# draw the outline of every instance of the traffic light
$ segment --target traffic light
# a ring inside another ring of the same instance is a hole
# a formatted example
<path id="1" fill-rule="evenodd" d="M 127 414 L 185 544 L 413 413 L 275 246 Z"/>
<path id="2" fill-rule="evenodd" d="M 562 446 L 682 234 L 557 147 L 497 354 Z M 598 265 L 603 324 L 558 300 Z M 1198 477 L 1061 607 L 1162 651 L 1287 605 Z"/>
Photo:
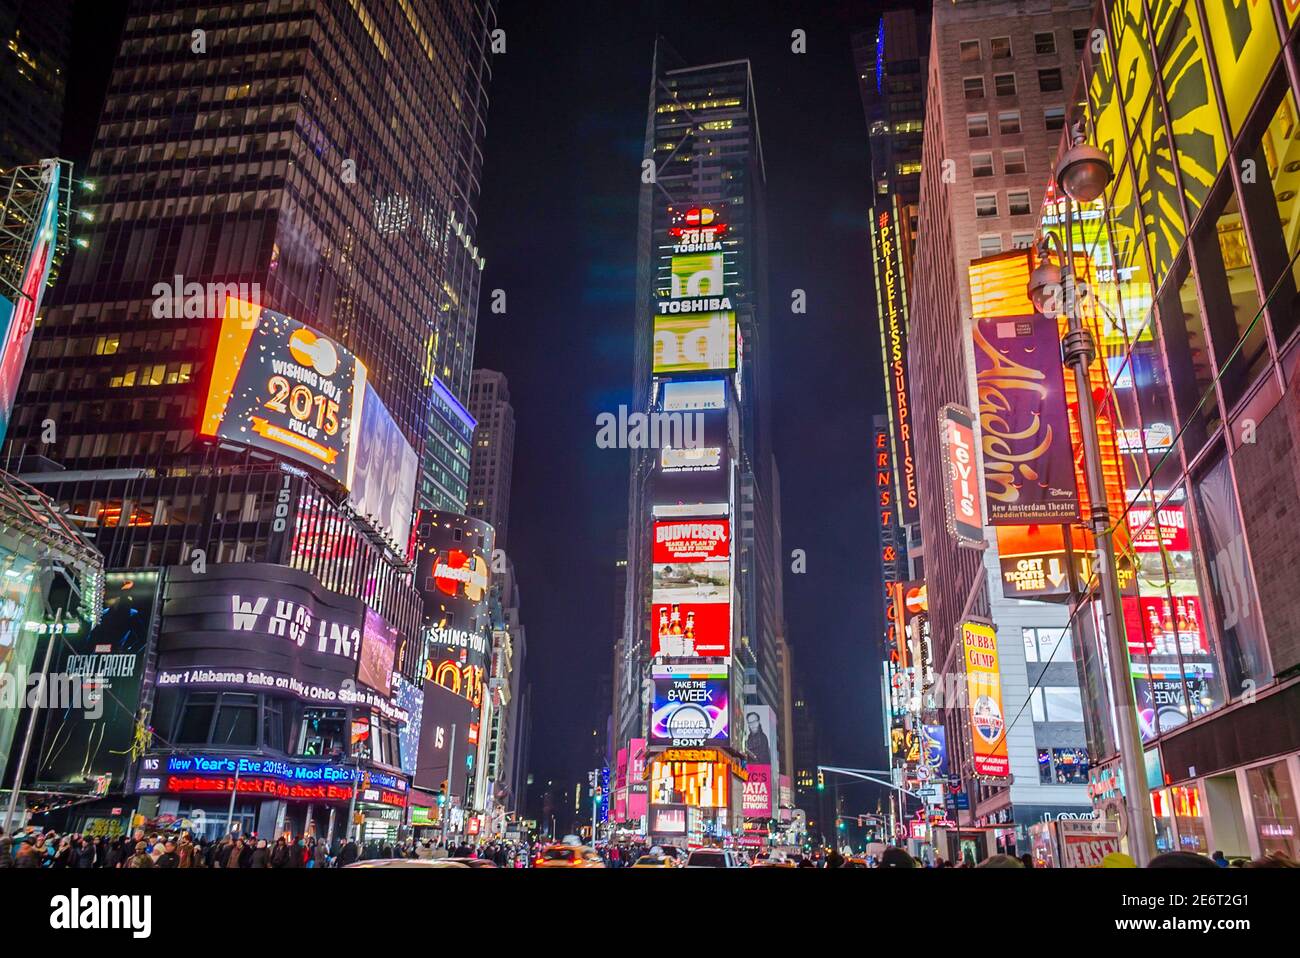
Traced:
<path id="1" fill-rule="evenodd" d="M 447 787 L 448 783 L 445 779 L 440 785 L 437 797 L 437 803 L 440 808 L 446 806 L 447 796 Z"/>
<path id="2" fill-rule="evenodd" d="M 820 769 L 818 769 L 817 776 L 817 791 L 825 791 L 825 785 L 824 772 Z"/>

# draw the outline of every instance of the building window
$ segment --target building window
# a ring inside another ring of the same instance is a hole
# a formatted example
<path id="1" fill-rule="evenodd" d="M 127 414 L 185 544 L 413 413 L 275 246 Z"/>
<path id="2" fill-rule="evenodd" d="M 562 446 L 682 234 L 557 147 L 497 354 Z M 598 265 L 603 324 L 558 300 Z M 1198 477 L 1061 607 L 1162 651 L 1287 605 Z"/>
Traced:
<path id="1" fill-rule="evenodd" d="M 191 693 L 186 698 L 182 708 L 174 739 L 179 744 L 208 744 L 212 721 L 216 710 L 217 693 Z"/>
<path id="2" fill-rule="evenodd" d="M 991 59 L 1010 59 L 1012 55 L 1012 50 L 1010 37 L 995 37 L 990 40 L 990 49 Z"/>
<path id="3" fill-rule="evenodd" d="M 1061 70 L 1058 68 L 1038 69 L 1038 82 L 1040 91 L 1045 92 L 1057 92 L 1063 90 L 1063 84 Z"/>
<path id="4" fill-rule="evenodd" d="M 1041 689 L 1048 722 L 1083 722 L 1083 712 L 1080 692 L 1077 687 L 1048 687 Z"/>
<path id="5" fill-rule="evenodd" d="M 1068 626 L 1054 628 L 1026 628 L 1022 629 L 1026 661 L 1032 663 L 1065 662 L 1072 661 L 1072 637 Z"/>
<path id="6" fill-rule="evenodd" d="M 979 237 L 979 257 L 990 256 L 1002 252 L 1002 239 L 1000 234 L 981 234 Z"/>
<path id="7" fill-rule="evenodd" d="M 1034 34 L 1035 53 L 1039 55 L 1047 55 L 1056 53 L 1056 44 L 1054 32 L 1039 32 Z"/>
<path id="8" fill-rule="evenodd" d="M 1003 172 L 1007 175 L 1024 174 L 1026 171 L 1025 154 L 1024 150 L 1009 150 L 1003 152 Z"/>
<path id="9" fill-rule="evenodd" d="M 993 157 L 991 152 L 980 152 L 978 153 L 972 153 L 970 158 L 972 170 L 972 175 L 976 178 L 990 177 L 994 175 L 994 170 Z"/>
<path id="10" fill-rule="evenodd" d="M 1067 748 L 1052 748 L 1051 754 L 1054 776 L 1053 781 L 1057 784 L 1087 784 L 1089 779 L 1088 775 L 1090 764 L 1088 753 L 1085 748 L 1065 747 Z"/>
<path id="11" fill-rule="evenodd" d="M 1081 52 L 1084 48 L 1087 42 L 1089 35 L 1089 28 L 1077 28 L 1073 30 L 1073 36 L 1074 48 L 1076 52 Z"/>
<path id="12" fill-rule="evenodd" d="M 995 74 L 994 79 L 994 90 L 996 96 L 1014 96 L 1016 93 L 1016 78 L 1014 73 L 1006 73 L 1004 74 Z"/>
<path id="13" fill-rule="evenodd" d="M 1300 262 L 1295 258 L 1300 236 L 1294 226 L 1300 216 L 1300 146 L 1296 102 L 1288 90 L 1280 99 L 1266 127 L 1256 132 L 1245 131 L 1240 153 L 1254 160 L 1255 176 L 1242 179 L 1241 199 L 1254 239 L 1256 267 L 1264 289 L 1272 294 L 1267 306 L 1277 344 L 1284 344 L 1300 325 Z"/>
<path id="14" fill-rule="evenodd" d="M 1010 191 L 1008 194 L 1008 200 L 1009 214 L 1014 216 L 1023 215 L 1028 215 L 1031 211 L 1030 195 L 1028 191 Z"/>
<path id="15" fill-rule="evenodd" d="M 1228 461 L 1220 449 L 1203 473 L 1193 482 L 1201 527 L 1203 557 L 1215 587 L 1201 592 L 1212 597 L 1219 625 L 1221 657 L 1225 666 L 1224 687 L 1230 693 L 1266 683 L 1272 675 L 1263 622 L 1256 604 L 1257 590 L 1247 554 L 1246 540 L 1239 520 L 1239 504 Z"/>
<path id="16" fill-rule="evenodd" d="M 989 117 L 987 113 L 979 114 L 968 114 L 967 120 L 968 138 L 987 137 L 990 133 Z"/>
<path id="17" fill-rule="evenodd" d="M 1065 125 L 1065 109 L 1062 107 L 1051 107 L 1044 110 L 1044 116 L 1045 128 L 1049 131 L 1053 131 L 1062 130 Z"/>
<path id="18" fill-rule="evenodd" d="M 258 745 L 258 698 L 257 694 L 237 693 L 223 693 L 214 729 L 212 744 L 216 746 L 247 746 L 254 747 Z"/>
<path id="19" fill-rule="evenodd" d="M 1028 248 L 1034 245 L 1035 241 L 1035 234 L 1031 232 L 1020 232 L 1012 234 L 1012 247 L 1016 249 Z"/>
<path id="20" fill-rule="evenodd" d="M 1230 178 L 1223 176 L 1214 190 L 1192 238 L 1200 281 L 1202 312 L 1209 322 L 1209 332 L 1219 368 L 1225 403 L 1230 409 L 1271 362 L 1264 323 L 1253 322 L 1261 307 L 1240 211 Z"/>
<path id="21" fill-rule="evenodd" d="M 965 98 L 969 100 L 983 98 L 985 95 L 984 78 L 976 75 L 976 77 L 967 77 L 963 79 L 963 86 Z"/>
<path id="22" fill-rule="evenodd" d="M 1292 858 L 1300 857 L 1300 816 L 1297 812 L 1296 790 L 1288 771 L 1287 764 L 1283 761 L 1247 769 L 1246 778 L 1261 853 L 1280 852 Z"/>
<path id="23" fill-rule="evenodd" d="M 959 45 L 960 59 L 963 62 L 978 62 L 981 58 L 981 45 L 979 40 L 962 40 Z"/>
<path id="24" fill-rule="evenodd" d="M 993 217 L 998 215 L 997 193 L 988 193 L 986 194 L 976 194 L 974 198 L 976 214 L 978 218 Z"/>
<path id="25" fill-rule="evenodd" d="M 1021 132 L 1020 114 L 1018 110 L 1016 111 L 1006 111 L 1000 112 L 998 116 L 999 124 L 999 132 L 1002 134 L 1017 134 Z"/>

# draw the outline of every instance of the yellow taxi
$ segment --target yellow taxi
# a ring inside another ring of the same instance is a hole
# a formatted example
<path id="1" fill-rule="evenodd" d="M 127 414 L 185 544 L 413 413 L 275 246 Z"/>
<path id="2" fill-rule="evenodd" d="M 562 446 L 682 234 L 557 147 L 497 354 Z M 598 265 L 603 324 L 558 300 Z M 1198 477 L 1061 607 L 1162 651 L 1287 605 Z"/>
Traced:
<path id="1" fill-rule="evenodd" d="M 533 866 L 537 868 L 602 868 L 606 866 L 597 851 L 587 846 L 562 844 L 556 844 L 544 847 L 534 859 Z"/>

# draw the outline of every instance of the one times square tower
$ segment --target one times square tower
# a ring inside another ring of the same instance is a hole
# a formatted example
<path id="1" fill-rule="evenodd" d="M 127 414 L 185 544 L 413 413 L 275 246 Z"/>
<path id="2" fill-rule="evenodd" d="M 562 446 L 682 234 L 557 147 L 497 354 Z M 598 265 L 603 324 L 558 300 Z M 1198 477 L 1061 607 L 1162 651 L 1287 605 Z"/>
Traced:
<path id="1" fill-rule="evenodd" d="M 655 833 L 655 813 L 681 791 L 669 779 L 688 770 L 656 757 L 683 744 L 714 754 L 709 797 L 696 809 L 712 827 L 724 827 L 724 807 L 739 821 L 728 795 L 728 761 L 744 755 L 743 703 L 780 707 L 778 646 L 782 629 L 776 468 L 770 446 L 767 363 L 770 340 L 766 282 L 765 173 L 751 68 L 747 60 L 687 66 L 661 40 L 656 47 L 645 134 L 646 170 L 640 192 L 634 374 L 635 401 L 640 411 L 697 416 L 703 426 L 698 449 L 633 449 L 629 499 L 627 587 L 622 636 L 616 657 L 615 740 L 635 753 L 642 736 L 648 740 L 651 773 L 650 830 Z M 708 732 L 695 736 L 685 727 L 699 719 L 668 715 L 679 695 L 707 697 L 715 711 Z"/>

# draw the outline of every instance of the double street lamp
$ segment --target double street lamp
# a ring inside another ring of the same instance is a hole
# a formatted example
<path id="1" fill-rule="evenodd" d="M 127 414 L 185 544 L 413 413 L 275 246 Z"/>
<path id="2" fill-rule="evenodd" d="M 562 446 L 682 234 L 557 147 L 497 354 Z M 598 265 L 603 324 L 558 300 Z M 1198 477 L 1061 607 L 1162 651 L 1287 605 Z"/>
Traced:
<path id="1" fill-rule="evenodd" d="M 1082 124 L 1073 128 L 1071 148 L 1059 161 L 1055 174 L 1056 187 L 1064 196 L 1064 251 L 1057 236 L 1044 232 L 1038 248 L 1040 262 L 1031 275 L 1027 292 L 1037 312 L 1054 315 L 1063 296 L 1068 328 L 1061 342 L 1063 362 L 1073 370 L 1078 400 L 1078 417 L 1084 452 L 1086 481 L 1090 505 L 1089 518 L 1095 542 L 1114 717 L 1125 784 L 1124 799 L 1130 852 L 1139 867 L 1146 867 L 1154 853 L 1154 830 L 1148 803 L 1144 760 L 1131 675 L 1101 451 L 1089 369 L 1097 353 L 1092 334 L 1084 325 L 1078 308 L 1073 249 L 1073 202 L 1084 204 L 1098 200 L 1113 178 L 1113 169 L 1105 152 L 1086 143 Z M 1055 245 L 1060 267 L 1050 261 L 1051 246 Z"/>

